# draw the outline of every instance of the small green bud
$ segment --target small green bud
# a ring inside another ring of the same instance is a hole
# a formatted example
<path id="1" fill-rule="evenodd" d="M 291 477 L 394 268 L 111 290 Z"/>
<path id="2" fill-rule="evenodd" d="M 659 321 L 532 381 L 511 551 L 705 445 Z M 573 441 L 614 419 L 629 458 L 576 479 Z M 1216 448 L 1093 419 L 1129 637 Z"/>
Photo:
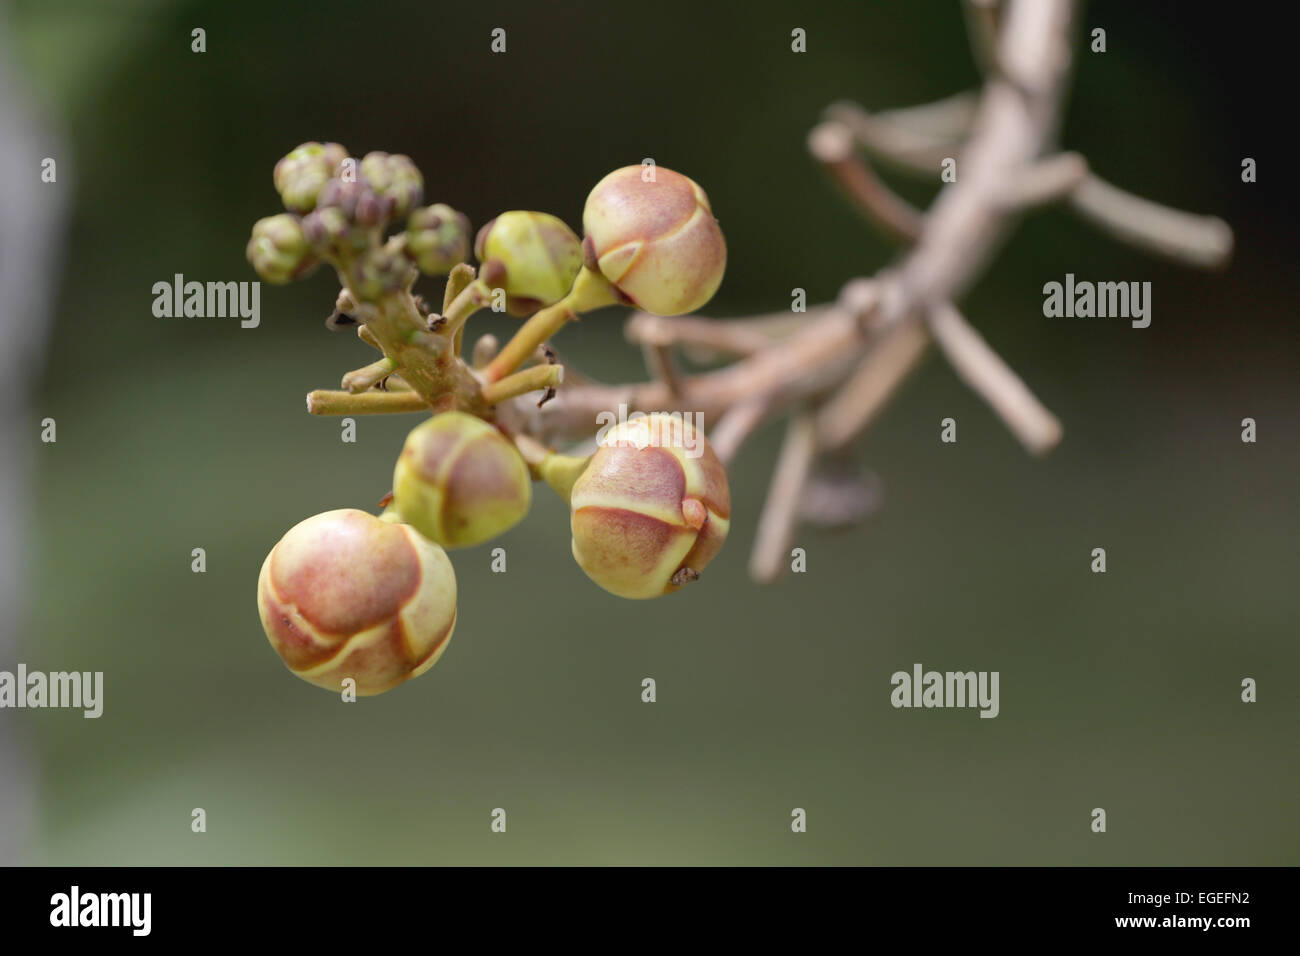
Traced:
<path id="1" fill-rule="evenodd" d="M 495 427 L 468 413 L 453 411 L 439 414 L 410 431 L 395 467 L 393 483 L 394 505 L 402 519 L 433 541 L 448 549 L 474 546 L 495 537 L 517 524 L 527 513 L 531 504 L 531 475 L 520 453 Z"/>
<path id="2" fill-rule="evenodd" d="M 246 250 L 246 258 L 262 278 L 269 282 L 282 284 L 303 276 L 320 262 L 312 253 L 303 233 L 299 219 L 293 215 L 284 213 L 258 220 L 254 225 Z"/>
<path id="3" fill-rule="evenodd" d="M 465 215 L 444 204 L 436 204 L 414 210 L 409 218 L 407 232 L 406 253 L 417 265 L 420 271 L 428 275 L 445 275 L 456 265 L 468 259 L 470 222 Z"/>
<path id="4" fill-rule="evenodd" d="M 423 179 L 419 170 L 408 156 L 377 151 L 366 154 L 359 166 L 360 175 L 372 189 L 379 195 L 392 200 L 392 216 L 398 219 L 405 218 L 423 199 Z"/>
<path id="5" fill-rule="evenodd" d="M 726 244 L 705 192 L 690 178 L 663 167 L 654 168 L 650 179 L 642 166 L 626 166 L 607 175 L 590 192 L 582 215 L 586 235 L 600 273 L 634 304 L 647 311 L 662 315 L 677 315 L 696 310 L 709 301 L 721 283 L 726 265 Z"/>
<path id="6" fill-rule="evenodd" d="M 320 191 L 331 178 L 335 176 L 338 168 L 347 155 L 346 149 L 339 144 L 310 142 L 302 144 L 277 162 L 273 175 L 275 187 L 287 209 L 301 214 L 309 212 L 315 207 Z"/>
<path id="7" fill-rule="evenodd" d="M 529 211 L 510 211 L 501 214 L 483 226 L 475 241 L 475 253 L 482 264 L 494 259 L 502 263 L 506 271 L 503 287 L 507 297 L 507 309 L 513 314 L 527 314 L 559 301 L 569 292 L 583 263 L 581 241 L 561 219 L 545 213 Z"/>

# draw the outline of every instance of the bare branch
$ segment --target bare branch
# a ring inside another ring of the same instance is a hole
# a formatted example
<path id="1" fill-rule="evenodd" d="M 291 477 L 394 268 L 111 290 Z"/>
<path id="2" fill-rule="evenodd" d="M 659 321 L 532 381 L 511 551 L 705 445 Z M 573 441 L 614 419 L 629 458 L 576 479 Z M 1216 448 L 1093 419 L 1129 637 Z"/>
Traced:
<path id="1" fill-rule="evenodd" d="M 1042 405 L 1023 382 L 952 305 L 945 303 L 931 310 L 928 317 L 930 330 L 941 349 L 960 377 L 990 405 L 1031 453 L 1042 454 L 1054 448 L 1060 441 L 1062 430 L 1059 420 Z"/>
<path id="2" fill-rule="evenodd" d="M 913 321 L 897 325 L 882 332 L 857 369 L 837 393 L 820 408 L 816 416 L 817 434 L 820 447 L 826 450 L 838 450 L 848 445 L 866 428 L 919 363 L 929 342 L 929 336 L 923 327 Z"/>
<path id="3" fill-rule="evenodd" d="M 836 385 L 854 365 L 866 342 L 858 316 L 838 307 L 830 307 L 807 324 L 802 331 L 776 347 L 766 348 L 728 366 L 700 375 L 686 378 L 684 387 L 690 398 L 691 410 L 701 412 L 710 423 L 732 406 L 758 395 L 766 395 L 775 410 Z M 532 419 L 527 427 L 550 444 L 591 434 L 599 428 L 595 417 L 602 411 L 616 411 L 621 403 L 645 412 L 670 409 L 673 405 L 667 386 L 659 382 L 619 385 L 585 385 L 565 389 L 535 416 L 524 409 L 515 409 L 522 418 Z"/>
<path id="4" fill-rule="evenodd" d="M 652 378 L 663 383 L 667 388 L 670 399 L 679 400 L 684 395 L 684 383 L 670 345 L 645 343 L 642 347 L 643 355 L 649 372 Z"/>
<path id="5" fill-rule="evenodd" d="M 1071 210 L 1117 238 L 1184 263 L 1202 267 L 1219 267 L 1229 258 L 1234 240 L 1229 226 L 1219 218 L 1179 211 L 1125 192 L 1086 170 L 1081 176 L 1077 164 L 1085 159 L 1066 159 L 1067 154 L 1030 166 L 1020 175 L 1009 175 L 1001 200 L 1014 208 L 1068 197 Z M 872 154 L 910 172 L 933 177 L 944 159 L 961 150 L 961 139 L 970 131 L 959 124 L 963 118 L 974 120 L 956 108 L 944 111 L 954 121 L 947 131 L 949 138 L 918 134 L 906 126 L 908 115 L 903 111 L 872 114 L 848 102 L 833 105 L 826 114 L 851 129 L 857 141 Z M 937 104 L 916 109 L 933 109 Z"/>
<path id="6" fill-rule="evenodd" d="M 715 426 L 711 430 L 710 443 L 721 462 L 727 467 L 733 462 L 741 446 L 762 423 L 770 412 L 770 403 L 761 395 L 733 406 L 722 415 Z"/>
<path id="7" fill-rule="evenodd" d="M 1071 206 L 1082 217 L 1122 240 L 1179 261 L 1202 267 L 1218 267 L 1227 262 L 1233 246 L 1233 233 L 1228 224 L 1218 217 L 1194 214 L 1172 209 L 1123 191 L 1094 175 L 1087 178 L 1071 196 Z"/>
<path id="8" fill-rule="evenodd" d="M 1023 170 L 1019 178 L 1006 184 L 1001 199 L 1008 210 L 1017 210 L 1066 199 L 1089 177 L 1089 168 L 1086 160 L 1080 153 L 1064 152 L 1043 159 Z"/>
<path id="9" fill-rule="evenodd" d="M 827 118 L 841 122 L 849 128 L 860 145 L 874 156 L 902 170 L 937 177 L 943 159 L 954 156 L 970 132 L 978 102 L 977 94 L 964 92 L 943 100 L 921 106 L 871 113 L 855 103 L 843 101 L 831 105 L 825 112 Z"/>
<path id="10" fill-rule="evenodd" d="M 852 134 L 845 124 L 833 120 L 820 123 L 808 136 L 808 150 L 836 181 L 862 213 L 882 228 L 894 239 L 909 244 L 920 234 L 922 223 L 921 213 L 887 187 L 857 152 Z"/>
<path id="11" fill-rule="evenodd" d="M 744 319 L 717 320 L 694 316 L 666 317 L 644 312 L 633 313 L 627 321 L 624 332 L 627 339 L 634 344 L 673 344 L 692 352 L 705 361 L 717 356 L 746 356 L 762 350 L 775 342 L 786 338 L 825 313 L 827 306 L 813 306 L 804 313 L 795 313 L 788 310 Z"/>
<path id="12" fill-rule="evenodd" d="M 762 584 L 778 578 L 784 571 L 798 521 L 802 491 L 808 479 L 817 449 L 816 432 L 813 418 L 807 414 L 794 417 L 789 424 L 757 530 L 750 563 L 750 575 Z"/>

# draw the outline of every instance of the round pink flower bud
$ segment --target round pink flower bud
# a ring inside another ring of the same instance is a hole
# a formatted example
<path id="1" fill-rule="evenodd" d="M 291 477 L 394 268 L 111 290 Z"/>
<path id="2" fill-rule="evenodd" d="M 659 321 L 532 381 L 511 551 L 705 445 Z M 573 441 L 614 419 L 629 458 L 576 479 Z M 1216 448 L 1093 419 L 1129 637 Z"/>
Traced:
<path id="1" fill-rule="evenodd" d="M 444 551 L 409 527 L 351 508 L 320 513 L 297 524 L 282 537 L 265 559 L 258 581 L 258 609 L 268 640 L 293 674 L 317 686 L 339 692 L 346 678 L 354 679 L 358 696 L 377 695 L 431 668 L 447 647 L 456 621 L 456 582 L 453 568 Z"/>
<path id="2" fill-rule="evenodd" d="M 730 497 L 725 469 L 704 436 L 680 416 L 658 413 L 614 426 L 605 435 L 591 461 L 574 484 L 570 498 L 573 554 L 578 564 L 595 583 L 611 593 L 628 598 L 649 598 L 669 593 L 694 579 L 721 549 L 729 529 Z"/>
<path id="3" fill-rule="evenodd" d="M 592 254 L 602 275 L 633 303 L 646 311 L 662 315 L 677 315 L 696 310 L 708 302 L 721 284 L 726 264 L 726 244 L 705 192 L 690 178 L 663 167 L 628 166 L 606 175 L 589 194 L 584 210 L 583 223 Z"/>

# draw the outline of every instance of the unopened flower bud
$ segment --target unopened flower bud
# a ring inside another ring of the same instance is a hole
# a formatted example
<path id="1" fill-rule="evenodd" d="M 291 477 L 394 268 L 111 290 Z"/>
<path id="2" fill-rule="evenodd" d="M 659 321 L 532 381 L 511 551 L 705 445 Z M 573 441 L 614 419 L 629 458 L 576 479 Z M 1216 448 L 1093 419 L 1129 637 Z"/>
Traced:
<path id="1" fill-rule="evenodd" d="M 606 175 L 589 194 L 583 214 L 584 229 L 600 272 L 639 308 L 661 315 L 677 315 L 696 310 L 709 301 L 721 283 L 726 265 L 726 243 L 703 190 L 690 178 L 660 166 L 648 182 L 641 166 L 628 166 Z"/>
<path id="2" fill-rule="evenodd" d="M 262 278 L 269 282 L 282 284 L 305 275 L 320 262 L 313 254 L 304 236 L 300 221 L 293 215 L 284 213 L 258 220 L 254 225 L 246 250 L 246 258 Z"/>
<path id="3" fill-rule="evenodd" d="M 426 275 L 445 275 L 456 265 L 468 259 L 470 222 L 465 215 L 444 204 L 437 204 L 416 209 L 408 219 L 406 253 Z"/>
<path id="4" fill-rule="evenodd" d="M 315 207 L 319 193 L 324 186 L 336 173 L 339 166 L 347 156 L 347 151 L 339 144 L 310 142 L 301 145 L 277 162 L 273 175 L 275 187 L 287 209 L 299 213 L 307 213 Z"/>
<path id="5" fill-rule="evenodd" d="M 409 288 L 415 278 L 415 270 L 405 257 L 389 248 L 379 248 L 365 251 L 350 264 L 347 272 L 349 288 L 360 300 L 370 302 L 378 301 L 391 294 Z"/>
<path id="6" fill-rule="evenodd" d="M 317 514 L 290 529 L 265 558 L 258 582 L 258 610 L 269 641 L 292 673 L 314 685 L 338 692 L 345 678 L 355 679 L 357 695 L 376 695 L 429 670 L 447 648 L 456 620 L 456 579 L 446 552 L 401 523 L 384 521 L 362 511 L 346 509 Z"/>
<path id="7" fill-rule="evenodd" d="M 393 482 L 394 506 L 402 519 L 433 541 L 447 548 L 471 547 L 489 540 L 517 524 L 528 513 L 532 497 L 531 475 L 520 453 L 495 427 L 468 413 L 453 411 L 439 414 L 410 431 L 395 468 Z"/>
<path id="8" fill-rule="evenodd" d="M 695 577 L 721 549 L 729 528 L 730 496 L 725 470 L 702 432 L 681 416 L 658 413 L 616 425 L 605 434 L 590 463 L 573 485 L 570 497 L 573 554 L 580 567 L 597 585 L 618 596 L 639 599 L 670 593 Z"/>
<path id="9" fill-rule="evenodd" d="M 423 178 L 419 170 L 408 156 L 376 151 L 367 154 L 361 161 L 359 168 L 361 176 L 377 194 L 393 201 L 392 216 L 399 219 L 404 218 L 421 202 L 423 195 Z"/>
<path id="10" fill-rule="evenodd" d="M 529 211 L 510 211 L 501 214 L 483 226 L 475 241 L 475 255 L 483 263 L 496 259 L 506 268 L 504 287 L 507 298 L 507 309 L 513 314 L 526 314 L 561 300 L 570 290 L 583 261 L 581 241 L 561 219 L 545 213 Z"/>
<path id="11" fill-rule="evenodd" d="M 365 234 L 354 230 L 345 214 L 339 208 L 325 207 L 314 211 L 303 217 L 302 226 L 304 238 L 315 253 L 321 255 L 348 248 L 355 249 L 363 248 L 365 244 Z"/>
<path id="12" fill-rule="evenodd" d="M 318 210 L 336 209 L 343 214 L 350 223 L 371 227 L 377 226 L 391 218 L 394 202 L 391 197 L 381 196 L 364 182 L 347 182 L 336 178 L 328 181 L 321 190 L 317 202 Z"/>
<path id="13" fill-rule="evenodd" d="M 363 228 L 374 228 L 385 224 L 391 215 L 395 204 L 391 197 L 383 197 L 371 190 L 367 190 L 358 195 L 355 210 L 356 223 Z"/>

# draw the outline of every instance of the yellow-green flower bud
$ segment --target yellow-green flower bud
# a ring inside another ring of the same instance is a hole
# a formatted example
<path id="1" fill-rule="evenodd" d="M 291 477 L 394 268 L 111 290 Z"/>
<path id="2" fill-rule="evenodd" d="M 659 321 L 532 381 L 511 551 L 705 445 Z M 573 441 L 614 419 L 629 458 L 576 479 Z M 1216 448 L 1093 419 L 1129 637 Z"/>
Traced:
<path id="1" fill-rule="evenodd" d="M 265 558 L 258 581 L 258 607 L 267 638 L 293 674 L 317 686 L 340 693 L 345 678 L 353 678 L 357 695 L 376 695 L 430 669 L 445 650 L 455 625 L 457 589 L 453 567 L 443 550 L 408 527 L 351 508 L 326 512 L 304 520 L 287 532 Z"/>
<path id="2" fill-rule="evenodd" d="M 618 596 L 636 599 L 650 598 L 672 592 L 693 579 L 720 550 L 729 530 L 730 496 L 725 470 L 702 432 L 682 416 L 657 413 L 616 425 L 607 432 L 588 466 L 574 483 L 570 496 L 573 557 L 595 584 Z"/>
<path id="3" fill-rule="evenodd" d="M 286 213 L 259 219 L 254 225 L 246 250 L 246 258 L 262 278 L 269 282 L 282 284 L 303 276 L 318 264 L 304 236 L 301 224 L 296 216 Z"/>
<path id="4" fill-rule="evenodd" d="M 482 264 L 495 259 L 506 268 L 504 287 L 507 298 L 507 310 L 516 315 L 524 315 L 559 301 L 569 292 L 583 263 L 581 242 L 573 231 L 559 218 L 545 213 L 529 211 L 508 211 L 483 226 L 475 241 L 475 254 Z"/>
<path id="5" fill-rule="evenodd" d="M 360 161 L 359 170 L 362 177 L 377 194 L 392 200 L 392 215 L 398 219 L 405 218 L 423 199 L 423 178 L 419 170 L 408 156 L 377 151 L 369 153 Z"/>
<path id="6" fill-rule="evenodd" d="M 439 414 L 410 431 L 396 465 L 393 480 L 394 506 L 401 518 L 427 537 L 447 548 L 471 547 L 489 540 L 517 524 L 528 513 L 532 497 L 531 475 L 520 453 L 494 426 L 468 413 L 452 411 Z"/>
<path id="7" fill-rule="evenodd" d="M 426 275 L 445 275 L 458 264 L 468 260 L 470 223 L 465 215 L 444 204 L 437 204 L 415 210 L 408 219 L 406 253 Z"/>
<path id="8" fill-rule="evenodd" d="M 314 208 L 320 191 L 335 174 L 342 161 L 347 158 L 347 150 L 339 144 L 310 142 L 302 144 L 277 162 L 273 175 L 275 187 L 287 209 L 300 214 L 309 212 Z"/>
<path id="9" fill-rule="evenodd" d="M 703 190 L 692 179 L 663 167 L 626 166 L 607 175 L 590 192 L 584 210 L 583 225 L 594 258 L 601 273 L 634 304 L 647 311 L 662 315 L 677 315 L 693 311 L 705 305 L 720 286 L 726 266 L 726 243 Z"/>

